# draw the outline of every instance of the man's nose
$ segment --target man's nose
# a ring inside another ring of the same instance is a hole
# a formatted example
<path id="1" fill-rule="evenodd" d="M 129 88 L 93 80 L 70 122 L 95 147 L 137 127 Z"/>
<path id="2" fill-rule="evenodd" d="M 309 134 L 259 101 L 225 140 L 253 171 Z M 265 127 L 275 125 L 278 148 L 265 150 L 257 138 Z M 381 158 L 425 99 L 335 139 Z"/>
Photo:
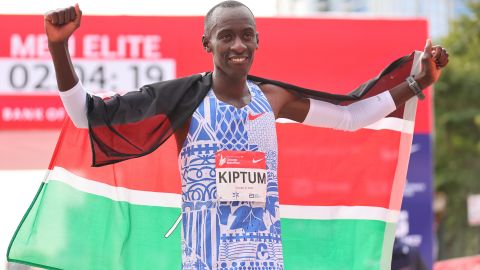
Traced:
<path id="1" fill-rule="evenodd" d="M 243 53 L 247 48 L 247 47 L 244 43 L 240 37 L 236 37 L 231 47 L 231 50 L 237 53 Z"/>

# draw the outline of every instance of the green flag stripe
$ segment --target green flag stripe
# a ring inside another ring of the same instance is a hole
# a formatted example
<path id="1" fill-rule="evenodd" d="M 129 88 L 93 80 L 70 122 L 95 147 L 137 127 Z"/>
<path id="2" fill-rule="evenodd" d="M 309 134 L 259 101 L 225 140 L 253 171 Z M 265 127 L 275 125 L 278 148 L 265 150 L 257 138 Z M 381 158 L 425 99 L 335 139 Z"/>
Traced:
<path id="1" fill-rule="evenodd" d="M 124 202 L 113 201 L 107 198 L 78 191 L 71 187 L 58 181 L 51 181 L 44 186 L 13 239 L 8 256 L 11 261 L 15 261 L 28 263 L 33 262 L 38 266 L 63 269 L 178 269 L 181 265 L 181 253 L 180 230 L 175 230 L 167 239 L 163 236 L 170 229 L 180 213 L 180 209 L 176 208 L 134 205 Z M 102 220 L 107 222 L 97 223 Z"/>
<path id="2" fill-rule="evenodd" d="M 9 252 L 9 259 L 16 262 L 16 258 L 26 258 L 22 262 L 35 261 L 37 266 L 66 269 L 179 269 L 181 262 L 180 228 L 173 231 L 169 238 L 164 237 L 178 218 L 181 209 L 155 206 L 135 205 L 79 191 L 64 183 L 57 181 L 50 181 L 43 188 L 24 221 L 21 229 L 17 232 Z M 384 236 L 388 223 L 373 220 L 307 220 L 282 218 L 282 226 L 286 269 L 334 269 L 373 269 L 380 269 L 380 262 L 386 260 L 378 247 L 384 245 Z M 301 261 L 304 265 L 289 265 L 289 261 L 295 258 L 296 262 Z M 95 222 L 106 218 L 109 222 L 100 224 Z M 136 223 L 132 224 L 127 222 L 128 218 Z"/>
<path id="3" fill-rule="evenodd" d="M 384 254 L 381 248 L 385 244 L 384 239 L 385 229 L 392 224 L 380 221 L 364 220 L 306 220 L 282 219 L 282 234 L 285 269 L 298 269 L 353 270 L 357 269 L 361 270 L 372 269 L 390 269 L 390 266 L 386 267 L 380 262 L 386 262 L 391 254 Z M 390 253 L 392 246 L 390 245 Z"/>

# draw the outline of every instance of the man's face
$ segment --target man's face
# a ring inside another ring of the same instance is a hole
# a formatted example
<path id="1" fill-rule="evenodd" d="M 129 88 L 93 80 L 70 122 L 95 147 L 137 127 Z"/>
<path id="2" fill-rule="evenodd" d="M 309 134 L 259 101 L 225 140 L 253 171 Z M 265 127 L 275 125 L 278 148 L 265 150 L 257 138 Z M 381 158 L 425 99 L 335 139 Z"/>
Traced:
<path id="1" fill-rule="evenodd" d="M 205 33 L 204 41 L 207 51 L 213 53 L 214 64 L 216 73 L 222 73 L 230 77 L 241 77 L 247 75 L 253 62 L 255 50 L 258 48 L 258 35 L 256 31 L 254 18 L 248 9 L 244 7 L 237 7 L 233 8 L 217 8 L 212 15 L 213 25 L 210 29 L 209 33 Z"/>

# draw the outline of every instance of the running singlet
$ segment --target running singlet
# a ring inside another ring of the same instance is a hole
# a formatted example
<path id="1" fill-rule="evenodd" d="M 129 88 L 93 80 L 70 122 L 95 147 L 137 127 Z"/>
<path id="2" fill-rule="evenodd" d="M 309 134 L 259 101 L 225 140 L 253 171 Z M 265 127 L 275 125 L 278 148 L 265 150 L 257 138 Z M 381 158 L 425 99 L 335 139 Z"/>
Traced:
<path id="1" fill-rule="evenodd" d="M 211 89 L 192 116 L 189 131 L 179 155 L 179 164 L 182 182 L 182 269 L 187 270 L 209 269 L 232 270 L 258 270 L 265 269 L 272 270 L 283 269 L 283 260 L 278 195 L 277 168 L 277 141 L 274 115 L 267 99 L 257 85 L 247 80 L 247 85 L 251 95 L 251 102 L 242 108 L 238 108 L 218 100 Z M 267 182 L 266 202 L 219 201 L 217 193 L 215 154 L 223 150 L 258 152 L 265 153 Z"/>

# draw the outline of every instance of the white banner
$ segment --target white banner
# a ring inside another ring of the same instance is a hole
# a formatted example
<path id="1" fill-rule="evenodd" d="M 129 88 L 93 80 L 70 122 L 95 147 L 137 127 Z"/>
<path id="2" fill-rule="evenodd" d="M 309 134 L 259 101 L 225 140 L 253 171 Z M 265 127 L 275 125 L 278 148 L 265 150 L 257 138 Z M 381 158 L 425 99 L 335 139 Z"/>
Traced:
<path id="1" fill-rule="evenodd" d="M 85 88 L 92 93 L 117 92 L 124 92 L 136 90 L 143 85 L 155 82 L 173 79 L 176 77 L 176 61 L 173 59 L 164 59 L 148 60 L 144 59 L 120 60 L 95 60 L 73 59 L 74 67 Z M 52 60 L 48 59 L 27 59 L 17 60 L 10 58 L 0 58 L 0 92 L 42 92 L 53 91 L 57 89 L 55 74 Z"/>

